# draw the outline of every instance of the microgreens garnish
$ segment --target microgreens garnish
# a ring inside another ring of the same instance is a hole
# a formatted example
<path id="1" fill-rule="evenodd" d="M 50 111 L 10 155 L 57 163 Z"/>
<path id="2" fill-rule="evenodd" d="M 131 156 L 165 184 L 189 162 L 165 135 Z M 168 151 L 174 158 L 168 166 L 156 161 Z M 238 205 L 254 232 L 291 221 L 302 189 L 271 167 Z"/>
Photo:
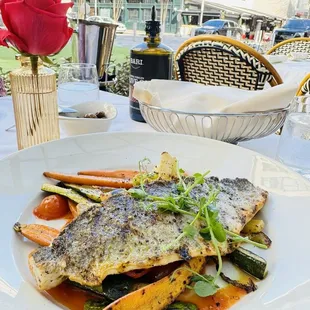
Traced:
<path id="1" fill-rule="evenodd" d="M 144 184 L 148 176 L 147 164 L 148 166 L 151 162 L 150 159 L 149 159 L 145 157 L 144 159 L 139 161 L 140 183 L 141 189 L 144 193 Z"/>
<path id="2" fill-rule="evenodd" d="M 182 269 L 190 272 L 194 275 L 191 278 L 191 282 L 195 284 L 192 286 L 187 286 L 188 289 L 193 289 L 198 296 L 203 297 L 214 295 L 219 288 L 219 286 L 214 282 L 216 282 L 216 278 L 210 275 L 202 275 L 191 269 L 186 267 L 180 267 L 173 272 L 171 276 L 171 279 L 175 278 L 174 277 L 175 272 Z"/>
<path id="3" fill-rule="evenodd" d="M 147 173 L 148 169 L 148 165 L 152 163 L 151 162 L 149 158 L 146 157 L 144 158 L 138 162 L 139 172 L 142 173 Z"/>
<path id="4" fill-rule="evenodd" d="M 225 230 L 228 236 L 229 235 L 231 237 L 230 242 L 233 243 L 248 243 L 253 245 L 259 248 L 263 249 L 267 249 L 268 247 L 264 244 L 258 243 L 249 239 L 248 237 L 243 237 L 237 234 L 227 230 Z"/>
<path id="5" fill-rule="evenodd" d="M 194 179 L 194 183 L 189 186 L 188 186 L 184 192 L 185 197 L 186 196 L 190 194 L 189 193 L 198 185 L 201 184 L 203 184 L 205 180 L 204 178 L 208 173 L 209 175 L 210 171 L 208 171 L 203 174 L 197 173 L 196 173 L 193 175 Z"/>
<path id="6" fill-rule="evenodd" d="M 217 272 L 215 277 L 208 275 L 202 275 L 188 268 L 184 267 L 178 268 L 190 270 L 194 275 L 191 280 L 196 284 L 192 287 L 199 296 L 203 297 L 213 295 L 219 287 L 216 285 L 216 281 L 220 275 L 222 270 L 222 259 L 220 250 L 221 244 L 226 242 L 235 243 L 247 242 L 265 250 L 267 246 L 255 242 L 225 229 L 219 220 L 219 211 L 216 206 L 217 198 L 221 190 L 215 189 L 209 184 L 208 197 L 196 197 L 192 192 L 196 187 L 205 183 L 205 178 L 210 172 L 200 173 L 196 173 L 191 177 L 184 177 L 185 171 L 179 168 L 179 164 L 176 165 L 177 169 L 176 175 L 178 179 L 177 190 L 179 194 L 171 194 L 170 196 L 160 197 L 148 194 L 145 190 L 144 184 L 148 181 L 153 179 L 153 174 L 147 172 L 147 165 L 151 162 L 146 158 L 139 162 L 139 168 L 140 172 L 139 179 L 140 188 L 133 188 L 128 191 L 134 199 L 143 199 L 143 205 L 145 210 L 153 209 L 155 207 L 160 211 L 187 215 L 193 217 L 192 221 L 185 225 L 179 236 L 171 243 L 164 246 L 163 250 L 168 251 L 173 247 L 179 245 L 179 241 L 183 238 L 195 238 L 198 234 L 205 240 L 211 242 L 216 253 L 218 264 Z"/>
<path id="7" fill-rule="evenodd" d="M 183 234 L 186 236 L 193 238 L 197 235 L 198 231 L 197 228 L 194 227 L 192 223 L 191 224 L 184 226 L 183 230 Z"/>
<path id="8" fill-rule="evenodd" d="M 177 160 L 177 176 L 179 180 L 179 182 L 177 186 L 178 191 L 180 192 L 184 192 L 186 188 L 186 185 L 182 176 L 185 172 L 183 169 L 179 168 L 179 163 Z"/>
<path id="9" fill-rule="evenodd" d="M 147 182 L 157 179 L 158 176 L 156 172 L 153 171 L 151 172 L 148 171 L 148 166 L 151 162 L 149 158 L 145 158 L 142 160 L 140 160 L 138 164 L 139 168 L 139 174 L 133 178 L 133 182 L 134 186 L 140 186 L 143 192 L 144 190 L 144 184 Z"/>
<path id="10" fill-rule="evenodd" d="M 218 219 L 217 215 L 215 211 L 211 211 L 206 202 L 206 198 L 201 198 L 200 202 L 204 209 L 204 213 L 207 225 L 209 229 L 210 237 L 211 237 L 211 241 L 215 249 L 218 259 L 218 264 L 219 266 L 216 278 L 219 276 L 222 269 L 222 259 L 219 248 L 219 242 L 223 242 L 226 241 L 226 235 L 222 225 L 218 220 Z M 212 192 L 210 196 L 209 194 L 209 199 L 213 202 L 215 201 L 218 193 L 217 194 L 213 193 Z"/>

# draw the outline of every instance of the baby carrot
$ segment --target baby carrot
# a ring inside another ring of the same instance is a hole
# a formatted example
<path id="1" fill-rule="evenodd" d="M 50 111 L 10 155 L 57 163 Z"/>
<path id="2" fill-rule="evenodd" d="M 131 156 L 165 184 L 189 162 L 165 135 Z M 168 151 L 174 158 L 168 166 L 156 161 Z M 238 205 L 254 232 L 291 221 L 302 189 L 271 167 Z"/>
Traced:
<path id="1" fill-rule="evenodd" d="M 58 180 L 67 183 L 71 183 L 85 185 L 91 185 L 104 186 L 129 189 L 133 186 L 132 181 L 127 179 L 114 178 L 104 177 L 89 176 L 83 175 L 73 175 L 54 172 L 45 172 L 42 174 L 46 177 Z"/>
<path id="2" fill-rule="evenodd" d="M 131 179 L 137 175 L 138 173 L 139 175 L 139 171 L 131 170 L 87 170 L 85 171 L 81 171 L 77 173 L 80 175 L 85 175 L 101 177 L 121 178 L 122 179 Z"/>
<path id="3" fill-rule="evenodd" d="M 48 226 L 36 224 L 29 224 L 29 225 L 17 223 L 15 223 L 13 229 L 28 239 L 42 246 L 49 246 L 55 238 L 59 235 L 59 231 L 56 229 Z"/>

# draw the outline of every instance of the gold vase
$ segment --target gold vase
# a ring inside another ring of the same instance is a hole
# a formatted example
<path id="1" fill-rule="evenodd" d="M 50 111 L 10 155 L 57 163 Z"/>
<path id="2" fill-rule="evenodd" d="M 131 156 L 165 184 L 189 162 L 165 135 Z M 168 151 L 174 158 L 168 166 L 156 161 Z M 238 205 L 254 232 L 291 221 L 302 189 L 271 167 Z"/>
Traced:
<path id="1" fill-rule="evenodd" d="M 21 57 L 21 67 L 15 70 L 10 73 L 11 88 L 14 110 L 17 137 L 18 149 L 23 149 L 38 144 L 52 140 L 59 139 L 60 135 L 59 128 L 56 80 L 56 74 L 52 69 L 44 67 L 38 57 L 32 57 L 32 60 L 28 57 Z"/>

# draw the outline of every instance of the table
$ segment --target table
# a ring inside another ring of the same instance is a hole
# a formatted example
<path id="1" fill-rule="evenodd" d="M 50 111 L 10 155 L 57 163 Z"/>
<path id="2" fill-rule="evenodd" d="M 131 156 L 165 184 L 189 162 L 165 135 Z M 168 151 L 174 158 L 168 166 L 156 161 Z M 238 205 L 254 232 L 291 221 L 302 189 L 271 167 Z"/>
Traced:
<path id="1" fill-rule="evenodd" d="M 121 96 L 105 92 L 100 92 L 101 100 L 114 104 L 118 111 L 117 117 L 113 122 L 109 131 L 115 132 L 119 131 L 138 132 L 156 132 L 148 124 L 132 121 L 129 116 L 129 107 L 128 98 Z M 0 160 L 1 159 L 10 154 L 17 151 L 16 132 L 14 128 L 9 131 L 4 130 L 14 124 L 14 116 L 11 96 L 0 98 Z M 275 156 L 279 137 L 274 134 L 264 138 L 243 142 L 238 145 L 258 152 L 264 155 L 274 158 Z M 60 137 L 65 137 L 62 133 Z M 2 114 L 6 114 L 3 117 Z"/>
<path id="2" fill-rule="evenodd" d="M 273 64 L 273 65 L 280 75 L 284 83 L 289 83 L 296 84 L 296 86 L 299 86 L 299 82 L 300 84 L 302 80 L 309 72 L 310 74 L 310 60 L 306 61 L 288 61 L 280 63 L 277 63 Z"/>
<path id="3" fill-rule="evenodd" d="M 118 110 L 118 115 L 111 126 L 110 131 L 149 132 L 155 132 L 149 125 L 132 121 L 129 116 L 128 98 L 117 95 L 104 92 L 100 92 L 101 99 L 115 105 Z M 14 124 L 14 117 L 11 97 L 4 97 L 0 99 L 0 159 L 16 151 L 17 151 L 16 134 L 15 128 L 7 132 L 4 130 Z M 310 72 L 310 61 L 287 61 L 282 63 L 277 63 L 273 65 L 280 75 L 285 83 L 296 84 L 296 90 L 304 76 Z M 275 158 L 279 137 L 275 135 L 270 135 L 270 136 L 260 139 L 243 142 L 238 145 L 258 152 L 264 155 Z M 60 137 L 65 137 L 62 133 Z"/>

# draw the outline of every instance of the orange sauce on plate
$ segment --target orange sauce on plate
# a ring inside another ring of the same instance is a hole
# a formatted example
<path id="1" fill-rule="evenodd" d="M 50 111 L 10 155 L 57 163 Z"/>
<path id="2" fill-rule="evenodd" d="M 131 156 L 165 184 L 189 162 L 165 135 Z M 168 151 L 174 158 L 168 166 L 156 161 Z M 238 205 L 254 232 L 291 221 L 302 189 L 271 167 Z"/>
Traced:
<path id="1" fill-rule="evenodd" d="M 47 291 L 46 292 L 55 300 L 59 303 L 71 310 L 83 310 L 84 308 L 84 304 L 87 300 L 92 299 L 99 299 L 89 292 L 84 291 L 69 284 L 64 282 L 58 286 Z"/>
<path id="2" fill-rule="evenodd" d="M 212 296 L 204 297 L 200 297 L 192 290 L 187 290 L 178 297 L 177 300 L 185 302 L 193 303 L 201 310 L 227 310 L 241 299 L 247 293 L 242 289 L 230 285 L 227 286 L 219 290 Z"/>
<path id="3" fill-rule="evenodd" d="M 228 286 L 221 289 L 215 294 L 211 296 L 203 298 L 198 296 L 191 290 L 187 290 L 179 296 L 177 300 L 185 302 L 193 303 L 201 310 L 227 310 L 241 299 L 247 293 L 243 290 L 235 287 L 229 284 Z M 63 283 L 58 286 L 54 288 L 47 291 L 50 296 L 59 303 L 63 305 L 71 310 L 83 310 L 85 302 L 90 299 L 99 299 L 96 296 L 88 292 L 86 292 L 67 283 Z"/>

